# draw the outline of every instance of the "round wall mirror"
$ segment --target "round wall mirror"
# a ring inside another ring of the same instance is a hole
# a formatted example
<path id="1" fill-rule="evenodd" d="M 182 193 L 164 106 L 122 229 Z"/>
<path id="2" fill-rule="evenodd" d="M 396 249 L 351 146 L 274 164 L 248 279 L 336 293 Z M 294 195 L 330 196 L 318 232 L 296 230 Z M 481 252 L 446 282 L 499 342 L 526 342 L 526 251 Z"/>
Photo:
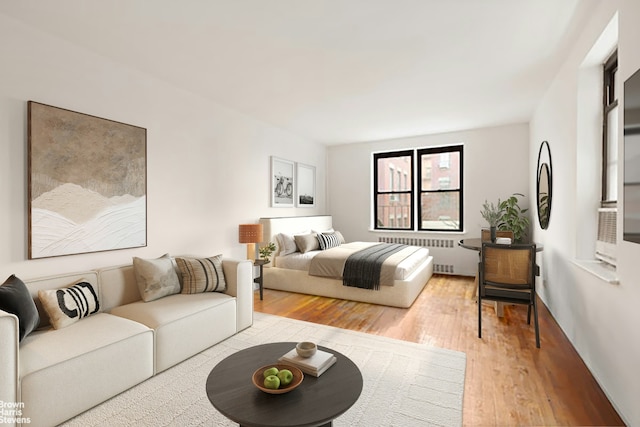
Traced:
<path id="1" fill-rule="evenodd" d="M 538 217 L 539 223 L 542 229 L 547 229 L 549 224 L 552 200 L 552 176 L 551 155 L 549 146 L 547 141 L 543 141 L 540 148 L 538 156 L 537 173 L 537 182 L 536 189 L 537 197 Z M 546 148 L 545 152 L 542 151 Z"/>

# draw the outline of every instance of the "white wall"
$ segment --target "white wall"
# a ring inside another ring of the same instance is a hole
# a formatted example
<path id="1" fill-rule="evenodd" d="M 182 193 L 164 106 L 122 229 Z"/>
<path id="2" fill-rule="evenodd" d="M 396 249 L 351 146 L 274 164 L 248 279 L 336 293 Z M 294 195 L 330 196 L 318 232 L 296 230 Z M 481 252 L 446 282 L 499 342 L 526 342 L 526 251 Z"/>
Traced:
<path id="1" fill-rule="evenodd" d="M 598 151 L 594 151 L 591 133 L 599 131 L 599 126 L 589 122 L 589 108 L 584 104 L 594 97 L 586 85 L 592 80 L 601 85 L 601 78 L 593 78 L 592 72 L 584 67 L 585 59 L 619 9 L 619 76 L 622 82 L 640 67 L 639 39 L 640 3 L 634 0 L 624 1 L 602 1 L 592 13 L 590 22 L 575 43 L 564 64 L 538 107 L 530 124 L 530 176 L 534 174 L 540 141 L 547 139 L 550 144 L 553 162 L 553 203 L 548 230 L 534 229 L 535 240 L 544 243 L 543 262 L 545 266 L 545 283 L 539 290 L 540 296 L 627 424 L 640 426 L 640 407 L 637 403 L 640 396 L 640 335 L 637 328 L 640 323 L 640 264 L 640 245 L 622 242 L 621 215 L 618 219 L 618 285 L 611 284 L 576 266 L 573 261 L 592 251 L 594 223 L 592 210 L 598 207 L 591 196 L 584 194 L 590 185 L 599 185 L 599 171 L 589 170 Z M 622 153 L 622 132 L 619 132 L 619 152 Z M 621 187 L 623 172 L 620 167 L 619 178 Z M 533 180 L 529 185 L 530 191 L 536 188 Z M 619 207 L 622 201 L 622 191 L 619 191 Z"/>
<path id="2" fill-rule="evenodd" d="M 457 241 L 466 237 L 479 237 L 481 228 L 489 226 L 479 214 L 484 200 L 495 202 L 508 198 L 514 192 L 525 194 L 520 204 L 522 208 L 528 208 L 530 201 L 528 168 L 529 156 L 528 150 L 529 132 L 527 123 L 441 134 L 372 142 L 332 146 L 328 148 L 328 207 L 334 219 L 334 226 L 343 232 L 347 240 L 377 240 L 379 236 L 415 237 L 431 239 L 454 239 L 453 248 L 432 247 L 431 251 L 437 264 L 454 265 L 454 273 L 473 276 L 477 270 L 477 253 L 458 247 Z M 464 143 L 464 233 L 417 233 L 372 231 L 372 152 L 457 144 Z"/>
<path id="3" fill-rule="evenodd" d="M 237 242 L 238 224 L 257 221 L 260 216 L 325 214 L 325 176 L 326 150 L 324 146 L 303 139 L 171 86 L 150 76 L 122 66 L 34 29 L 0 14 L 0 56 L 3 60 L 0 75 L 0 236 L 0 276 L 2 280 L 12 273 L 24 278 L 130 263 L 132 256 L 156 257 L 165 253 L 211 255 L 222 253 L 229 257 L 242 258 L 246 257 L 246 247 Z M 27 100 L 35 101 L 147 128 L 148 247 L 27 261 Z M 272 155 L 317 166 L 317 200 L 315 208 L 270 208 L 269 159 Z"/>

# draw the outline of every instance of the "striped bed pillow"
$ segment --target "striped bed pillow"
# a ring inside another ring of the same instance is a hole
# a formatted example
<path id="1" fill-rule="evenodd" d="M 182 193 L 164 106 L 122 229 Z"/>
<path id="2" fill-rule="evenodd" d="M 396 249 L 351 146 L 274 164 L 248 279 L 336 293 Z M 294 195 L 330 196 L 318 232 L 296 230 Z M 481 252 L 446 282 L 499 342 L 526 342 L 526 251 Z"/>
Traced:
<path id="1" fill-rule="evenodd" d="M 223 292 L 227 289 L 222 267 L 222 254 L 217 256 L 206 258 L 175 258 L 182 280 L 182 294 L 191 294 L 209 292 Z"/>
<path id="2" fill-rule="evenodd" d="M 321 250 L 325 250 L 336 247 L 340 246 L 342 242 L 341 235 L 335 233 L 317 233 L 317 237 L 319 244 Z"/>

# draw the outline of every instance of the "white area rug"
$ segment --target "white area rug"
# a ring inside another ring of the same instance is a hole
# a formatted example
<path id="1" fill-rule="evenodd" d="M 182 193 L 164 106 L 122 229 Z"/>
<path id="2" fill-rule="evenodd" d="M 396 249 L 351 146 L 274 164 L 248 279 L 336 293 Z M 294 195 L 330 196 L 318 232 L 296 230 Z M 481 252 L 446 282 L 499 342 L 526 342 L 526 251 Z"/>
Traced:
<path id="1" fill-rule="evenodd" d="M 345 354 L 360 368 L 364 381 L 362 394 L 354 406 L 332 423 L 337 426 L 462 426 L 462 407 L 466 360 L 464 353 L 321 325 L 255 312 L 254 325 L 246 330 L 121 394 L 65 423 L 65 427 L 110 426 L 237 426 L 214 409 L 206 396 L 205 385 L 208 374 L 220 360 L 244 348 L 267 342 L 311 340 Z"/>

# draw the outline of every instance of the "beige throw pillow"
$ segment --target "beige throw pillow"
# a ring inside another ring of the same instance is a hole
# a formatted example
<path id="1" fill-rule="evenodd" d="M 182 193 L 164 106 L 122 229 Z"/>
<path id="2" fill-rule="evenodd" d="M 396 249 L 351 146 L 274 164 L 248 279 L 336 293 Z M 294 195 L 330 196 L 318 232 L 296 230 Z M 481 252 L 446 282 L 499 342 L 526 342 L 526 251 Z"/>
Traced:
<path id="1" fill-rule="evenodd" d="M 224 292 L 226 289 L 226 283 L 223 272 L 222 265 L 222 254 L 217 256 L 206 258 L 176 258 L 176 262 L 182 278 L 182 294 L 190 294 L 208 292 Z"/>
<path id="2" fill-rule="evenodd" d="M 144 259 L 133 256 L 133 266 L 137 284 L 141 297 L 146 303 L 163 297 L 168 295 L 180 293 L 180 284 L 175 265 L 168 253 L 157 259 Z"/>

